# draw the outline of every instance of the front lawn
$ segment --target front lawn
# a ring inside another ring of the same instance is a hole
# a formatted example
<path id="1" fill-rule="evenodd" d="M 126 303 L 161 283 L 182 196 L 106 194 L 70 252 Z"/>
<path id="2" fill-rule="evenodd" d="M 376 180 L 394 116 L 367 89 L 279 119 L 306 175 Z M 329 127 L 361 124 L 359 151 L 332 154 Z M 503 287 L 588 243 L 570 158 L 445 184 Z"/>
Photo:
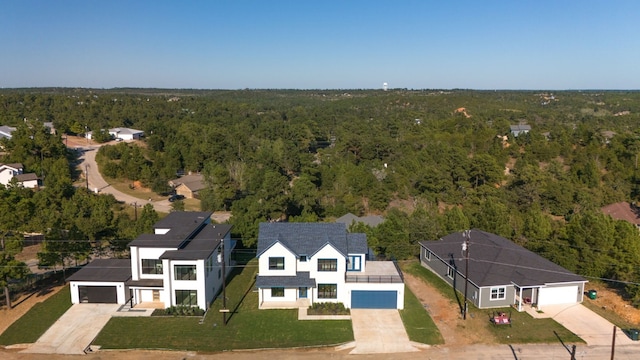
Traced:
<path id="1" fill-rule="evenodd" d="M 219 311 L 222 307 L 221 298 L 216 299 L 208 312 L 203 323 L 199 323 L 200 317 L 184 317 L 112 318 L 95 340 L 95 344 L 107 349 L 122 349 L 126 348 L 188 350 L 210 352 L 234 349 L 279 348 L 330 345 L 353 341 L 353 332 L 350 320 L 297 321 L 298 310 L 258 310 L 258 295 L 253 290 L 253 284 L 257 270 L 257 260 L 253 260 L 245 266 L 236 269 L 235 275 L 227 287 L 227 307 L 231 309 L 229 322 L 225 327 L 222 322 L 222 315 Z"/>
<path id="2" fill-rule="evenodd" d="M 407 286 L 405 286 L 404 309 L 399 311 L 410 341 L 434 345 L 439 344 L 443 344 L 444 340 L 437 327 L 429 315 L 420 302 Z"/>
<path id="3" fill-rule="evenodd" d="M 491 309 L 478 309 L 469 302 L 469 312 L 470 318 L 464 322 L 464 326 L 458 328 L 462 337 L 466 332 L 470 334 L 488 328 L 490 333 L 495 337 L 495 342 L 504 344 L 523 343 L 553 343 L 558 342 L 558 336 L 565 342 L 572 343 L 583 343 L 584 341 L 552 319 L 535 319 L 525 312 L 517 312 L 514 308 Z M 452 302 L 452 311 L 459 311 L 455 292 L 451 286 L 432 272 L 416 261 L 401 263 L 402 271 L 420 278 L 433 287 L 444 296 Z M 512 326 L 504 325 L 493 325 L 489 320 L 494 311 L 499 312 L 511 313 Z M 458 297 L 462 299 L 463 295 L 458 293 Z"/>
<path id="4" fill-rule="evenodd" d="M 29 311 L 16 321 L 0 335 L 0 345 L 6 345 L 28 343 L 33 343 L 61 316 L 72 306 L 71 302 L 69 286 L 67 285 L 56 294 L 53 295 L 43 302 L 35 304 Z"/>

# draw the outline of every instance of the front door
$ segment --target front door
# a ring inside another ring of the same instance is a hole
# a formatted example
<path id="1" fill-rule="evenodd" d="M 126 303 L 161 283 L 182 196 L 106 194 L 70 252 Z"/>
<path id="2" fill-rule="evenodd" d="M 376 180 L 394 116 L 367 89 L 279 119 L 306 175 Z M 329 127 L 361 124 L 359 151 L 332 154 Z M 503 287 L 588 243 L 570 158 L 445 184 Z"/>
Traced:
<path id="1" fill-rule="evenodd" d="M 300 287 L 299 290 L 299 298 L 304 299 L 308 298 L 307 297 L 307 288 L 305 287 Z"/>
<path id="2" fill-rule="evenodd" d="M 160 295 L 159 290 L 153 290 L 152 295 L 153 293 L 152 297 L 153 295 L 153 301 L 156 302 L 160 301 Z"/>

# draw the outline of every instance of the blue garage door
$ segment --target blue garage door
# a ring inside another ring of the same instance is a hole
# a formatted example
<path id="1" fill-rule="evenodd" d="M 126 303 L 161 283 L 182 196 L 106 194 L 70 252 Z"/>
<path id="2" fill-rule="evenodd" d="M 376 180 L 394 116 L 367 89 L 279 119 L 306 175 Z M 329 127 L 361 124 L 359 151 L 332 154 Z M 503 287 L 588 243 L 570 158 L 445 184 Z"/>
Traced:
<path id="1" fill-rule="evenodd" d="M 397 309 L 397 291 L 352 291 L 351 296 L 351 307 L 357 309 L 359 308 L 364 309 Z"/>

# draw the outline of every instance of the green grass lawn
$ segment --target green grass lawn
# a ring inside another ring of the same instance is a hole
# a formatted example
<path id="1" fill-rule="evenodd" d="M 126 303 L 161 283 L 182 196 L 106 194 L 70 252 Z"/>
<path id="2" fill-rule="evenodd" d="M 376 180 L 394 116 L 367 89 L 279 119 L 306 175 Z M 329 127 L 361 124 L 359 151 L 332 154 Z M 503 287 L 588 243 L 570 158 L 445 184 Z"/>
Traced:
<path id="1" fill-rule="evenodd" d="M 34 306 L 24 315 L 14 323 L 0 335 L 0 344 L 5 345 L 27 343 L 33 343 L 62 315 L 71 307 L 70 292 L 68 284 L 56 294 L 53 295 L 43 302 L 38 303 Z"/>
<path id="2" fill-rule="evenodd" d="M 297 321 L 297 310 L 258 310 L 258 295 L 253 291 L 253 283 L 257 270 L 257 260 L 253 260 L 245 267 L 237 270 L 236 275 L 230 282 L 227 288 L 227 305 L 232 311 L 228 324 L 223 327 L 221 310 L 221 299 L 215 300 L 203 323 L 199 324 L 200 318 L 151 317 L 147 318 L 112 318 L 95 340 L 93 344 L 112 349 L 137 348 L 205 351 L 218 351 L 234 349 L 277 348 L 330 345 L 353 341 L 353 334 L 351 322 L 347 320 Z"/>
<path id="3" fill-rule="evenodd" d="M 552 319 L 535 319 L 525 312 L 517 312 L 514 308 L 491 309 L 479 309 L 469 303 L 469 313 L 476 318 L 480 318 L 481 321 L 468 321 L 462 331 L 473 331 L 478 326 L 487 327 L 495 337 L 495 341 L 502 344 L 523 343 L 553 343 L 558 342 L 558 336 L 565 342 L 572 343 L 584 343 L 584 341 Z M 401 268 L 405 272 L 421 278 L 431 285 L 452 302 L 452 311 L 459 311 L 455 293 L 451 286 L 432 272 L 415 261 L 401 263 Z M 489 322 L 491 314 L 495 311 L 510 312 L 512 317 L 512 326 L 496 326 Z M 457 295 L 462 298 L 461 294 Z"/>
<path id="4" fill-rule="evenodd" d="M 400 314 L 410 340 L 416 342 L 434 345 L 439 344 L 443 344 L 444 340 L 437 327 L 429 315 L 420 302 L 407 286 L 405 286 L 404 309 L 400 310 Z"/>

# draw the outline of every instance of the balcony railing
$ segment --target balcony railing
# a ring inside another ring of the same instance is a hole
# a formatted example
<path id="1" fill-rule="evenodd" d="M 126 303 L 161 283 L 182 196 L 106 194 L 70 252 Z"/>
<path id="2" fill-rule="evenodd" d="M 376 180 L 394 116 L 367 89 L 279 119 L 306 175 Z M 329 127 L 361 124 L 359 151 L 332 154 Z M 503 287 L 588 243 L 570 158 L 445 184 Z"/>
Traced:
<path id="1" fill-rule="evenodd" d="M 349 283 L 403 283 L 403 278 L 399 275 L 354 275 L 346 274 L 346 282 Z"/>

